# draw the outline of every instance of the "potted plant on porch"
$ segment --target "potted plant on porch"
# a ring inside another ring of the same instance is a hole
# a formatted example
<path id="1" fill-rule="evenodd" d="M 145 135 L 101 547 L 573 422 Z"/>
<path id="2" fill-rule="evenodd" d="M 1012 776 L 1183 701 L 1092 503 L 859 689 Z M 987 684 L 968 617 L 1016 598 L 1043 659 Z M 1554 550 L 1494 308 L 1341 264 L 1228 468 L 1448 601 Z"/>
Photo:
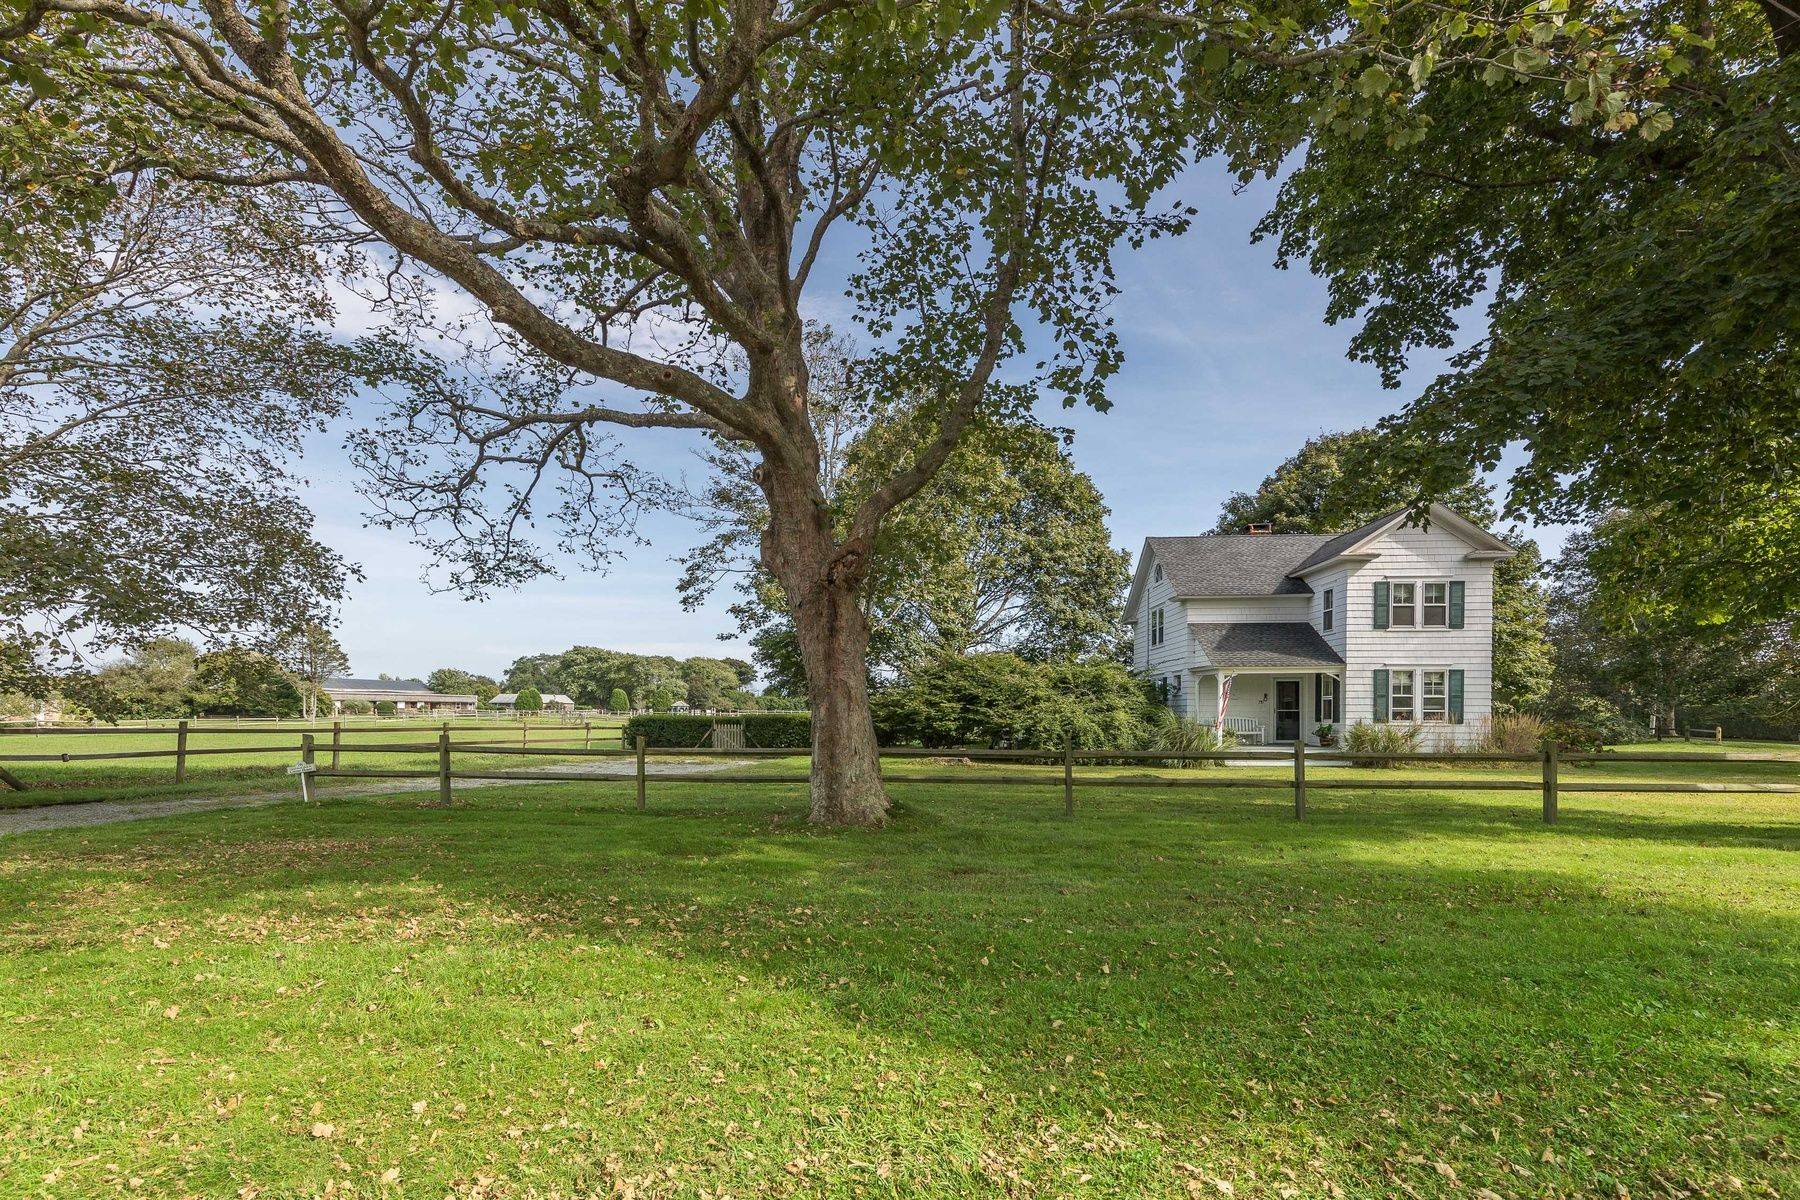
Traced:
<path id="1" fill-rule="evenodd" d="M 1334 726 L 1330 723 L 1322 723 L 1315 728 L 1315 737 L 1320 747 L 1330 747 L 1336 745 L 1336 736 Z"/>

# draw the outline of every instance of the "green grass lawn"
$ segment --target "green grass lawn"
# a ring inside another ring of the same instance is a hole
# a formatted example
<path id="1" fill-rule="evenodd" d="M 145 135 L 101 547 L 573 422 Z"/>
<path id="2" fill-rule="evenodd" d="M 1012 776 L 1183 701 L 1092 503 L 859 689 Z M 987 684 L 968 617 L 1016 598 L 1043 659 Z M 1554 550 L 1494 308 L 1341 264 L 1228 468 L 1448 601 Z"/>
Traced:
<path id="1" fill-rule="evenodd" d="M 1650 741 L 1614 747 L 1617 751 L 1714 752 L 1774 753 L 1800 757 L 1800 744 L 1789 741 L 1728 739 L 1715 743 L 1708 739 L 1697 739 L 1690 742 L 1679 739 L 1668 739 L 1661 741 Z"/>
<path id="2" fill-rule="evenodd" d="M 1560 826 L 1541 826 L 1532 796 L 1445 791 L 1316 793 L 1309 822 L 1292 822 L 1283 792 L 1083 790 L 1071 822 L 1054 787 L 895 785 L 903 805 L 886 831 L 824 835 L 804 825 L 801 787 L 656 781 L 641 816 L 625 783 L 483 788 L 449 811 L 407 796 L 226 812 L 0 839 L 0 1196 L 969 1196 L 1795 1196 L 1800 1182 L 1800 798 L 1779 795 L 1566 797 Z"/>

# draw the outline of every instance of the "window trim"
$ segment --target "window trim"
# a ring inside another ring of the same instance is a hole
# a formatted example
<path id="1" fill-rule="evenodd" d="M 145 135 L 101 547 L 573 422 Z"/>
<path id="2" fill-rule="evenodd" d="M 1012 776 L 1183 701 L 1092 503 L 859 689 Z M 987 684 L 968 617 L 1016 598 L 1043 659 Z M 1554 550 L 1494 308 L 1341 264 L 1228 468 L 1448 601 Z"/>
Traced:
<path id="1" fill-rule="evenodd" d="M 1452 593 L 1457 580 L 1446 576 L 1403 580 L 1389 579 L 1383 580 L 1387 587 L 1387 624 L 1382 628 L 1386 630 L 1400 629 L 1412 632 L 1429 631 L 1449 631 L 1459 628 L 1451 623 Z M 1442 600 L 1428 602 L 1426 588 L 1442 588 Z M 1427 608 L 1441 611 L 1441 621 L 1427 621 Z M 1396 612 L 1403 608 L 1410 612 L 1410 619 L 1404 622 L 1397 619 Z M 1399 599 L 1402 588 L 1408 592 L 1410 599 L 1404 603 Z"/>
<path id="2" fill-rule="evenodd" d="M 1418 597 L 1419 629 L 1448 629 L 1450 625 L 1450 580 L 1424 580 L 1419 584 Z M 1435 602 L 1428 599 L 1429 591 L 1432 587 L 1441 589 L 1441 600 Z M 1434 608 L 1441 610 L 1441 618 L 1437 623 L 1429 620 L 1429 611 Z"/>
<path id="3" fill-rule="evenodd" d="M 1388 674 L 1388 722 L 1398 724 L 1446 726 L 1459 724 L 1452 718 L 1450 679 L 1452 672 L 1460 670 L 1467 674 L 1468 668 L 1441 664 L 1435 665 L 1420 664 L 1382 667 Z M 1426 716 L 1426 675 L 1441 675 L 1441 715 Z M 1411 694 L 1411 717 L 1402 718 L 1395 715 L 1394 698 L 1398 679 L 1406 676 Z"/>
<path id="4" fill-rule="evenodd" d="M 1324 590 L 1322 597 L 1321 620 L 1322 630 L 1328 632 L 1333 630 L 1335 613 L 1335 602 L 1334 589 L 1329 587 Z"/>
<path id="5" fill-rule="evenodd" d="M 1418 673 L 1418 724 L 1450 724 L 1449 691 L 1449 668 L 1419 668 Z M 1440 691 L 1437 698 L 1440 702 L 1440 714 L 1431 716 L 1427 702 L 1430 698 L 1428 679 L 1433 675 L 1438 676 Z"/>
<path id="6" fill-rule="evenodd" d="M 1320 724 L 1336 725 L 1338 721 L 1340 682 L 1336 676 L 1320 674 L 1317 681 L 1318 693 L 1317 703 Z"/>
<path id="7" fill-rule="evenodd" d="M 1418 585 L 1416 581 L 1389 581 L 1388 596 L 1388 628 L 1417 629 L 1418 607 L 1417 601 Z M 1403 607 L 1409 612 L 1408 620 L 1401 622 L 1396 615 L 1397 611 Z M 1400 589 L 1406 589 L 1408 598 L 1403 606 L 1399 599 Z"/>
<path id="8" fill-rule="evenodd" d="M 1410 667 L 1393 668 L 1388 669 L 1388 722 L 1399 724 L 1419 724 L 1417 714 L 1419 710 L 1417 684 L 1418 669 Z M 1398 713 L 1399 680 L 1403 676 L 1407 681 L 1407 716 L 1401 717 Z"/>
<path id="9" fill-rule="evenodd" d="M 1150 617 L 1149 644 L 1154 647 L 1163 644 L 1166 624 L 1163 607 L 1159 606 L 1151 611 Z"/>

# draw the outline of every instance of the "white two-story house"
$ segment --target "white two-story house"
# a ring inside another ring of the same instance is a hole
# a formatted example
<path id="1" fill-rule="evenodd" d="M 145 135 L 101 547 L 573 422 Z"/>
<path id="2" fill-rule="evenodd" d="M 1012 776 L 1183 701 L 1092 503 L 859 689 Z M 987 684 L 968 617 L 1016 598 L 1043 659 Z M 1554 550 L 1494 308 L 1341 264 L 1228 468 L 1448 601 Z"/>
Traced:
<path id="1" fill-rule="evenodd" d="M 1358 529 L 1335 535 L 1276 534 L 1254 528 L 1242 534 L 1147 538 L 1126 605 L 1135 630 L 1136 670 L 1160 685 L 1170 707 L 1182 716 L 1267 742 L 1317 741 L 1317 727 L 1330 724 L 1337 733 L 1358 722 L 1395 722 L 1422 726 L 1425 745 L 1472 742 L 1492 710 L 1493 579 L 1496 562 L 1514 554 L 1506 543 L 1442 505 L 1433 505 L 1424 524 L 1410 523 L 1405 510 L 1388 514 Z"/>

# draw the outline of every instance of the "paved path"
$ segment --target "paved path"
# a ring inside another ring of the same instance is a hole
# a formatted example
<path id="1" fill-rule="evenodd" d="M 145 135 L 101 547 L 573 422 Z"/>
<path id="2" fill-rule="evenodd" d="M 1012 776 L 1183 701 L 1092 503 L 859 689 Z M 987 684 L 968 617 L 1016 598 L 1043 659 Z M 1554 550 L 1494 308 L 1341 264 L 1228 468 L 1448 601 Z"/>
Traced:
<path id="1" fill-rule="evenodd" d="M 226 796 L 193 796 L 133 801 L 97 801 L 0 810 L 0 836 L 42 830 L 90 826 L 231 808 L 261 807 L 297 799 L 297 785 L 291 783 L 284 787 Z M 331 787 L 320 789 L 326 798 L 357 798 L 437 789 L 435 778 L 358 781 L 345 788 Z M 697 775 L 744 766 L 747 760 L 710 760 L 702 761 L 651 761 L 646 764 L 647 774 L 663 777 Z M 582 763 L 548 764 L 534 769 L 566 773 L 576 778 L 632 778 L 636 772 L 633 762 Z M 455 780 L 452 786 L 457 789 L 513 786 L 551 782 L 542 780 Z"/>

